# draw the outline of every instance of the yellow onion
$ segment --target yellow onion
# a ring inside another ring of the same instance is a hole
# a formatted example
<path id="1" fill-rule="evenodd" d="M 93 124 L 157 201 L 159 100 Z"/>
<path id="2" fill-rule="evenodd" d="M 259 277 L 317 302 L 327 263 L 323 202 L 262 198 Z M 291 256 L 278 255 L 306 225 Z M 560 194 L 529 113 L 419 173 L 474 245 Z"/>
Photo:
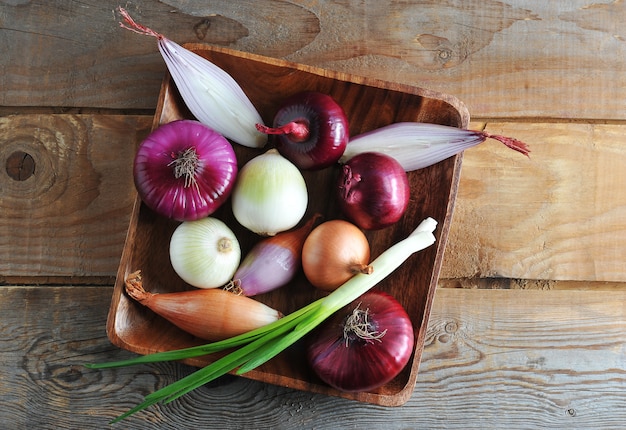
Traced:
<path id="1" fill-rule="evenodd" d="M 305 241 L 302 253 L 302 265 L 305 276 L 311 284 L 320 289 L 327 291 L 333 291 L 357 273 L 371 274 L 373 269 L 369 264 L 370 254 L 370 249 L 368 240 L 364 233 L 355 225 L 347 221 L 337 219 L 324 222 L 315 228 L 309 235 Z"/>
<path id="2" fill-rule="evenodd" d="M 125 288 L 128 295 L 181 329 L 199 338 L 211 341 L 217 341 L 241 334 L 266 325 L 277 320 L 282 317 L 281 313 L 260 302 L 248 297 L 237 295 L 222 289 L 197 289 L 186 291 L 166 293 L 150 293 L 144 289 L 140 270 L 129 275 L 125 281 Z"/>

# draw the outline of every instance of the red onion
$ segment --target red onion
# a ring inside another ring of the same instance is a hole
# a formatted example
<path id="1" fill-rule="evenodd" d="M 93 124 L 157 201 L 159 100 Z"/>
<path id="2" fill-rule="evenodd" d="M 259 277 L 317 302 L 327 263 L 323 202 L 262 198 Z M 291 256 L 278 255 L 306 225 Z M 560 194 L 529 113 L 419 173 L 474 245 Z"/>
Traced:
<path id="1" fill-rule="evenodd" d="M 238 170 L 236 157 L 231 144 L 221 135 L 207 126 L 195 120 L 178 120 L 159 126 L 140 144 L 134 162 L 134 181 L 140 196 L 147 206 L 159 214 L 180 221 L 190 221 L 208 216 L 224 203 L 232 190 Z"/>
<path id="2" fill-rule="evenodd" d="M 406 312 L 400 303 L 390 295 L 381 291 L 371 290 L 362 296 L 352 305 L 338 312 L 320 326 L 307 346 L 307 358 L 314 371 L 324 382 L 341 391 L 352 392 L 368 391 L 380 387 L 395 378 L 407 364 L 413 351 L 414 341 L 414 333 L 412 324 Z"/>
<path id="3" fill-rule="evenodd" d="M 317 170 L 335 164 L 343 154 L 349 138 L 348 120 L 341 106 L 336 103 L 333 98 L 325 94 L 317 92 L 302 92 L 294 95 L 286 100 L 275 116 L 273 129 L 257 123 L 257 129 L 263 133 L 279 135 L 275 146 L 282 155 L 302 170 Z"/>
<path id="4" fill-rule="evenodd" d="M 338 186 L 339 206 L 344 215 L 355 224 L 365 230 L 377 230 L 396 223 L 403 215 L 408 205 L 410 194 L 410 187 L 406 173 L 400 164 L 393 158 L 385 154 L 374 152 L 366 152 L 354 156 L 344 164 L 342 173 L 339 178 Z"/>

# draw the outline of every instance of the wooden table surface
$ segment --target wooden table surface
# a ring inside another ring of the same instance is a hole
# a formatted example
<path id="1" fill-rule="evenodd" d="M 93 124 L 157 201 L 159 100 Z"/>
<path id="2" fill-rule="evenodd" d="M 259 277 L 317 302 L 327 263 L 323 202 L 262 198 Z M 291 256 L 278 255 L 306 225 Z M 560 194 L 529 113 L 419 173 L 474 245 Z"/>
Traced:
<path id="1" fill-rule="evenodd" d="M 529 160 L 491 141 L 465 152 L 455 213 L 414 394 L 404 407 L 387 408 L 273 386 L 228 375 L 166 406 L 156 406 L 125 421 L 117 428 L 262 428 L 285 429 L 355 428 L 520 428 L 620 428 L 626 420 L 626 48 L 626 2 L 619 0 L 548 2 L 515 0 L 380 2 L 349 1 L 148 1 L 128 1 L 123 4 L 136 19 L 178 42 L 202 42 L 364 76 L 429 88 L 454 95 L 464 101 L 472 116 L 471 127 L 516 137 L 532 146 Z M 134 197 L 131 168 L 135 145 L 149 130 L 165 68 L 154 40 L 118 28 L 115 1 L 78 1 L 0 0 L 0 405 L 0 421 L 6 429 L 100 429 L 151 392 L 190 373 L 193 368 L 174 363 L 101 371 L 87 370 L 81 363 L 125 358 L 134 355 L 111 345 L 105 331 L 107 313 Z"/>

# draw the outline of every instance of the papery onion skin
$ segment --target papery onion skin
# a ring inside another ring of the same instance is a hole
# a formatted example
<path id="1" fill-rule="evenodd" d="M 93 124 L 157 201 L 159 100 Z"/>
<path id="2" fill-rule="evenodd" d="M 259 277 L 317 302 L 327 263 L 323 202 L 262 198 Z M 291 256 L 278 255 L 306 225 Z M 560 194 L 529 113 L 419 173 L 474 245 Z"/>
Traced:
<path id="1" fill-rule="evenodd" d="M 374 152 L 359 153 L 350 159 L 343 165 L 337 186 L 337 191 L 339 206 L 343 214 L 352 222 L 364 230 L 378 230 L 394 224 L 400 220 L 408 206 L 411 190 L 406 173 L 400 164 L 393 158 L 385 154 Z"/>
<path id="2" fill-rule="evenodd" d="M 306 239 L 302 251 L 302 267 L 307 280 L 314 286 L 325 291 L 333 291 L 357 273 L 371 273 L 372 267 L 368 265 L 370 257 L 370 249 L 368 240 L 364 233 L 356 226 L 348 221 L 336 219 L 324 222 L 315 228 Z"/>
<path id="3" fill-rule="evenodd" d="M 238 267 L 241 257 L 241 250 L 239 242 L 233 231 L 222 221 L 213 217 L 208 217 L 199 220 L 182 222 L 174 231 L 171 238 L 169 251 L 171 264 L 178 276 L 190 285 L 199 288 L 216 288 L 224 285 L 229 282 Z"/>
<path id="4" fill-rule="evenodd" d="M 263 239 L 254 246 L 243 260 L 233 277 L 232 288 L 247 296 L 253 296 L 271 291 L 284 286 L 293 279 L 301 267 L 302 248 L 305 241 L 320 215 L 316 214 L 303 225 L 296 229 L 279 233 L 274 236 Z"/>
<path id="5" fill-rule="evenodd" d="M 335 164 L 343 154 L 349 139 L 349 129 L 347 117 L 341 106 L 329 95 L 313 91 L 305 91 L 293 95 L 286 100 L 279 109 L 274 118 L 273 128 L 257 125 L 257 129 L 262 132 L 277 135 L 276 146 L 280 153 L 302 170 L 318 170 Z"/>
<path id="6" fill-rule="evenodd" d="M 244 296 L 239 296 L 221 289 L 196 289 L 185 291 L 166 293 L 149 293 L 144 288 L 140 273 L 137 271 L 129 275 L 125 281 L 125 288 L 128 295 L 181 329 L 199 338 L 211 341 L 217 341 L 241 334 L 266 325 L 275 321 L 282 317 L 281 313 L 258 301 Z"/>
<path id="7" fill-rule="evenodd" d="M 308 195 L 306 182 L 297 167 L 284 157 L 275 149 L 271 149 L 263 154 L 257 156 L 246 163 L 240 170 L 232 194 L 232 208 L 234 216 L 239 223 L 251 231 L 262 236 L 272 236 L 280 232 L 288 230 L 296 226 L 303 217 L 306 211 L 308 203 Z"/>
<path id="8" fill-rule="evenodd" d="M 373 390 L 389 382 L 397 376 L 407 364 L 412 354 L 415 340 L 413 327 L 408 315 L 400 303 L 393 296 L 381 291 L 371 290 L 359 298 L 356 302 L 337 313 L 319 327 L 312 335 L 307 346 L 307 359 L 312 368 L 322 381 L 338 390 L 348 392 L 360 392 Z M 368 319 L 371 325 L 370 330 L 379 335 L 385 333 L 377 339 L 364 340 L 350 333 L 347 339 L 344 335 L 345 320 L 357 306 L 362 310 L 368 310 Z"/>
<path id="9" fill-rule="evenodd" d="M 135 185 L 140 197 L 146 205 L 157 213 L 168 218 L 180 221 L 188 221 L 203 218 L 213 213 L 226 201 L 233 189 L 238 171 L 236 156 L 231 144 L 221 135 L 207 126 L 195 120 L 178 120 L 161 125 L 149 134 L 139 146 L 134 161 L 133 172 Z M 181 160 L 186 151 L 192 151 L 196 160 L 192 176 L 177 176 L 176 166 L 177 160 Z"/>

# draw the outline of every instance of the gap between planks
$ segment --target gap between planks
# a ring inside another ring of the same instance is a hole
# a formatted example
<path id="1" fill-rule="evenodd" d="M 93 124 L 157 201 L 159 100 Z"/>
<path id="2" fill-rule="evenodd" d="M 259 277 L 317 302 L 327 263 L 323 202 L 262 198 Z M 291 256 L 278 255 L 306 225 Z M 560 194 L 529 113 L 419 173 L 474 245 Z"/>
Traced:
<path id="1" fill-rule="evenodd" d="M 626 282 L 611 282 L 569 281 L 538 279 L 539 280 L 504 278 L 440 278 L 438 284 L 438 289 L 479 289 L 484 290 L 488 289 L 497 290 L 558 290 L 581 291 L 618 291 L 622 292 L 626 291 Z"/>

